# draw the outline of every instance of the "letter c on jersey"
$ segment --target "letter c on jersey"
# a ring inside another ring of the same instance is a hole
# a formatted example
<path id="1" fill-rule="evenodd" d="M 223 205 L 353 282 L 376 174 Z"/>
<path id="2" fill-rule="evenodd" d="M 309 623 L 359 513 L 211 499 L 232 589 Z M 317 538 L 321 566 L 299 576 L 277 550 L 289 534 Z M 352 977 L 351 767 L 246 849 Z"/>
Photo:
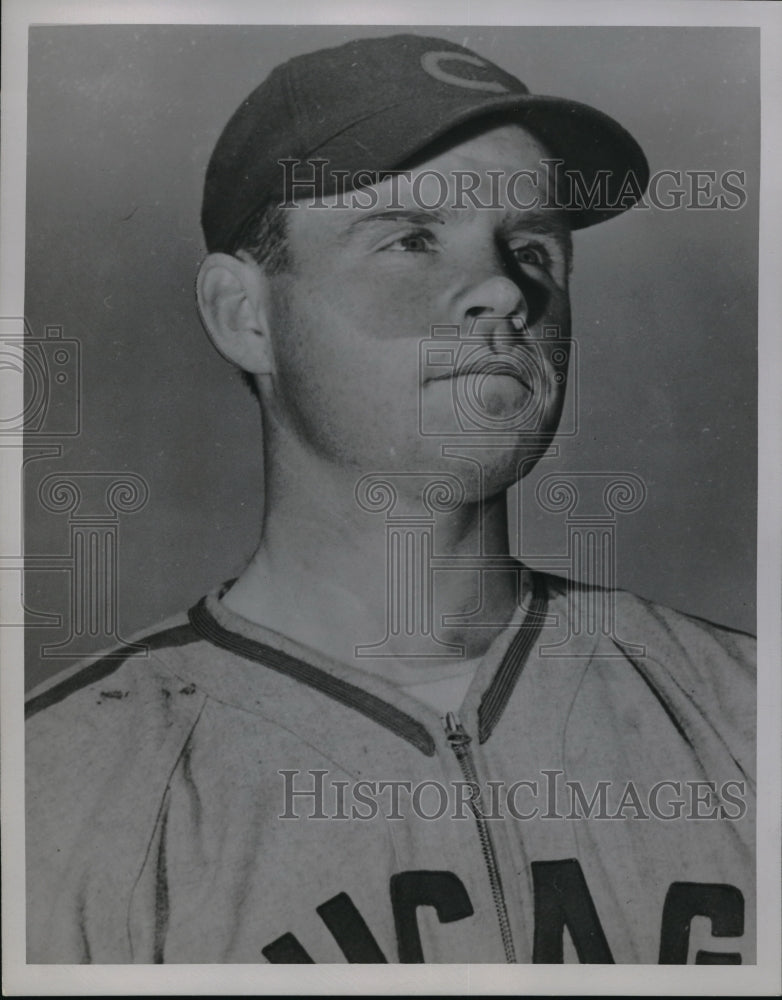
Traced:
<path id="1" fill-rule="evenodd" d="M 487 91 L 497 93 L 510 93 L 509 88 L 498 81 L 484 80 L 455 75 L 442 68 L 441 63 L 445 61 L 466 63 L 473 66 L 491 68 L 489 64 L 477 57 L 450 51 L 431 51 L 421 55 L 421 66 L 428 75 L 442 82 L 468 89 Z"/>

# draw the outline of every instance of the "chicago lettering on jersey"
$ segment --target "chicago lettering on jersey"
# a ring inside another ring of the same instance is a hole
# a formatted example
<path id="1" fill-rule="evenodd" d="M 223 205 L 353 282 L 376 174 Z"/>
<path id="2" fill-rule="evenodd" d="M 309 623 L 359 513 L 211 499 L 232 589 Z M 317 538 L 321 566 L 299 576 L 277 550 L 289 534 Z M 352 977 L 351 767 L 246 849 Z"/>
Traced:
<path id="1" fill-rule="evenodd" d="M 475 912 L 464 884 L 454 872 L 415 870 L 393 874 L 389 889 L 397 941 L 398 958 L 387 958 L 349 895 L 343 891 L 315 908 L 349 963 L 422 963 L 427 961 L 415 913 L 420 906 L 432 906 L 442 924 L 471 917 Z M 564 962 L 564 932 L 568 931 L 579 960 L 582 964 L 613 964 L 615 960 L 580 864 L 576 859 L 531 862 L 534 891 L 534 932 L 532 962 L 536 964 L 559 964 Z M 658 964 L 688 964 L 691 921 L 698 916 L 710 919 L 713 938 L 738 938 L 744 933 L 744 897 L 740 890 L 731 884 L 674 882 L 669 886 L 662 912 Z M 311 963 L 315 962 L 294 934 L 286 932 L 261 950 L 268 962 L 279 964 Z M 740 952 L 697 950 L 693 964 L 743 964 Z"/>

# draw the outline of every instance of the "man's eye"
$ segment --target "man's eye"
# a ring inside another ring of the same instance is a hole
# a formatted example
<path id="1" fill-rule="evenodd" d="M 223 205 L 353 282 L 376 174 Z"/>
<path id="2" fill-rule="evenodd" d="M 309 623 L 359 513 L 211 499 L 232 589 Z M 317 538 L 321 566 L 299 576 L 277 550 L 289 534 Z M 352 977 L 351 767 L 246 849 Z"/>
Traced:
<path id="1" fill-rule="evenodd" d="M 513 252 L 516 259 L 519 263 L 539 267 L 550 267 L 552 262 L 550 253 L 542 244 L 527 244 L 513 249 Z"/>
<path id="2" fill-rule="evenodd" d="M 387 245 L 386 249 L 395 250 L 399 250 L 414 253 L 424 253 L 433 249 L 434 243 L 434 238 L 432 234 L 426 231 L 416 231 L 399 237 L 391 243 Z"/>

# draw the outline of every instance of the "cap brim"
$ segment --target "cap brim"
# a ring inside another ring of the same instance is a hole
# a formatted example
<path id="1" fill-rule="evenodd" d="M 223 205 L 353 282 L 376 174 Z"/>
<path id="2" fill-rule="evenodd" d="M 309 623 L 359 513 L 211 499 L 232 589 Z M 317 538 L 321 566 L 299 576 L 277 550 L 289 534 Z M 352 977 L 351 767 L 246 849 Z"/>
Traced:
<path id="1" fill-rule="evenodd" d="M 563 161 L 562 168 L 568 175 L 579 175 L 581 198 L 566 203 L 571 228 L 578 229 L 593 225 L 621 213 L 638 201 L 648 182 L 649 168 L 645 155 L 633 137 L 611 117 L 585 104 L 561 98 L 524 94 L 509 94 L 493 97 L 484 94 L 473 103 L 429 103 L 395 105 L 362 120 L 333 138 L 316 152 L 347 168 L 379 171 L 401 168 L 431 145 L 443 141 L 452 130 L 485 117 L 505 119 L 522 125 L 544 144 L 554 159 Z"/>

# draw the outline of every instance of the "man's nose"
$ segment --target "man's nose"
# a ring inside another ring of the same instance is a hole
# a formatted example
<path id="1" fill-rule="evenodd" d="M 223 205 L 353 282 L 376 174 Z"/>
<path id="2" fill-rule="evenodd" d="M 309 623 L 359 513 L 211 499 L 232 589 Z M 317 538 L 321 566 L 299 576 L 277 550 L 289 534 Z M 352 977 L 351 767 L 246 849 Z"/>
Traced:
<path id="1" fill-rule="evenodd" d="M 478 320 L 481 329 L 486 332 L 495 332 L 506 337 L 516 335 L 526 326 L 528 309 L 527 299 L 521 285 L 502 274 L 495 273 L 464 291 L 460 305 L 464 326 L 463 335 L 468 335 Z"/>

